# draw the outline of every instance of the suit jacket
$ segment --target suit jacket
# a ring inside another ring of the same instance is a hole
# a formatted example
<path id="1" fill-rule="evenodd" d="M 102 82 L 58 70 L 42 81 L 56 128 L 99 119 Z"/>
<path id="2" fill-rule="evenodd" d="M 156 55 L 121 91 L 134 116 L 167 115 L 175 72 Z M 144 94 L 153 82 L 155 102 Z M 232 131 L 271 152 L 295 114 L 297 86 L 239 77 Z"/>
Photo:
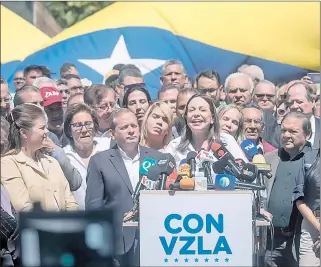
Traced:
<path id="1" fill-rule="evenodd" d="M 41 161 L 42 169 L 32 160 L 22 152 L 21 152 L 16 155 L 8 155 L 2 158 L 1 159 L 1 182 L 8 192 L 9 193 L 12 204 L 17 211 L 26 211 L 33 208 L 33 202 L 40 202 L 43 209 L 46 210 L 57 210 L 57 205 L 59 210 L 77 210 L 78 206 L 70 190 L 68 182 L 58 162 L 53 158 L 38 151 L 38 159 Z"/>
<path id="2" fill-rule="evenodd" d="M 99 209 L 103 208 L 112 210 L 114 214 L 114 228 L 116 248 L 116 254 L 120 255 L 124 254 L 130 250 L 134 243 L 136 231 L 134 228 L 123 230 L 122 229 L 124 214 L 133 208 L 133 202 L 132 195 L 134 191 L 124 163 L 117 145 L 110 149 L 96 154 L 90 159 L 87 171 L 87 185 L 85 203 L 86 209 Z M 140 146 L 140 165 L 146 157 L 157 159 L 161 156 L 161 153 L 153 149 Z"/>

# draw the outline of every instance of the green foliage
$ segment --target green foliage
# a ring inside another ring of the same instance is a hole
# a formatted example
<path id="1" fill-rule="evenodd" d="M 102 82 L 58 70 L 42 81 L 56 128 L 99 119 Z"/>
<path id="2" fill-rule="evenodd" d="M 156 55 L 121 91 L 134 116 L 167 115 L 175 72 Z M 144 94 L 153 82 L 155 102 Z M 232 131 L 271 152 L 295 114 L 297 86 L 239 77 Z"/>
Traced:
<path id="1" fill-rule="evenodd" d="M 102 9 L 113 3 L 114 2 L 110 2 L 86 1 L 81 2 L 65 1 L 67 2 L 57 1 L 52 2 L 48 1 L 50 2 L 45 2 L 46 7 L 55 19 L 59 25 L 63 28 L 67 28 L 73 25 L 89 16 Z"/>

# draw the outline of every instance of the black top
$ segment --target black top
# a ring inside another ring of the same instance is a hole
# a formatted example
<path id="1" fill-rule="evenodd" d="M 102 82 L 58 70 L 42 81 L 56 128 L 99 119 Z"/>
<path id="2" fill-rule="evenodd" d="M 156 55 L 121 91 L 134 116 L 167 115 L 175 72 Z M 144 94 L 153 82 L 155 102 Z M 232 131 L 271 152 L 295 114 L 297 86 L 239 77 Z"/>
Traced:
<path id="1" fill-rule="evenodd" d="M 279 163 L 276 171 L 274 184 L 273 184 L 269 201 L 268 206 L 268 210 L 273 216 L 272 222 L 275 227 L 283 227 L 281 228 L 289 227 L 292 210 L 297 208 L 293 206 L 292 197 L 293 191 L 296 186 L 296 181 L 295 177 L 300 173 L 302 177 L 299 179 L 304 179 L 303 172 L 304 165 L 303 164 L 304 154 L 311 150 L 311 148 L 308 143 L 301 151 L 298 155 L 293 158 L 291 158 L 287 152 L 282 148 L 279 151 L 280 162 Z M 297 218 L 293 218 L 294 221 Z"/>
<path id="2" fill-rule="evenodd" d="M 305 159 L 304 170 L 301 170 L 301 173 L 298 174 L 296 178 L 296 186 L 293 193 L 293 202 L 300 199 L 304 200 L 305 204 L 313 211 L 320 209 L 320 164 L 316 162 L 321 159 L 317 155 L 319 151 L 318 149 L 314 149 L 306 154 Z M 311 167 L 311 162 L 314 162 L 312 166 Z"/>

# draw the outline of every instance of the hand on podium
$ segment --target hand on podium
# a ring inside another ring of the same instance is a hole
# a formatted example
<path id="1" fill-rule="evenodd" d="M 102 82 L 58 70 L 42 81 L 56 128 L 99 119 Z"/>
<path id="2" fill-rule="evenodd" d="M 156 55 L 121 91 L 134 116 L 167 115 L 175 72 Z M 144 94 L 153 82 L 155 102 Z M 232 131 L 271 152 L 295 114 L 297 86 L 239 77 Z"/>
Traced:
<path id="1" fill-rule="evenodd" d="M 130 210 L 130 211 L 124 214 L 124 217 L 123 222 L 127 222 L 134 221 L 135 218 L 138 217 L 138 210 L 136 209 L 132 210 Z"/>

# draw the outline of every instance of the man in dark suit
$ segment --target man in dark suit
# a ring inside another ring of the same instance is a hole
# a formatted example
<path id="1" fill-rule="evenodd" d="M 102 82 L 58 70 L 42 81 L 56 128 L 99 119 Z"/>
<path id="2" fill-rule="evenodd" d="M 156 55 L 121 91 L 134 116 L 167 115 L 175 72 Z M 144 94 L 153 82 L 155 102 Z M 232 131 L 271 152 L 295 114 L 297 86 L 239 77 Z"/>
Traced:
<path id="1" fill-rule="evenodd" d="M 130 211 L 133 207 L 133 202 L 132 195 L 140 179 L 139 174 L 139 168 L 144 159 L 149 157 L 157 160 L 162 155 L 158 151 L 148 148 L 139 145 L 139 127 L 137 119 L 134 113 L 124 108 L 113 111 L 110 118 L 112 135 L 116 142 L 115 146 L 109 150 L 98 153 L 92 157 L 89 163 L 87 173 L 87 188 L 85 201 L 86 209 L 98 209 L 103 208 L 112 209 L 114 212 L 115 236 L 116 240 L 116 257 L 121 266 L 132 266 L 137 243 L 135 240 L 136 229 L 127 227 L 122 229 L 124 214 Z"/>

